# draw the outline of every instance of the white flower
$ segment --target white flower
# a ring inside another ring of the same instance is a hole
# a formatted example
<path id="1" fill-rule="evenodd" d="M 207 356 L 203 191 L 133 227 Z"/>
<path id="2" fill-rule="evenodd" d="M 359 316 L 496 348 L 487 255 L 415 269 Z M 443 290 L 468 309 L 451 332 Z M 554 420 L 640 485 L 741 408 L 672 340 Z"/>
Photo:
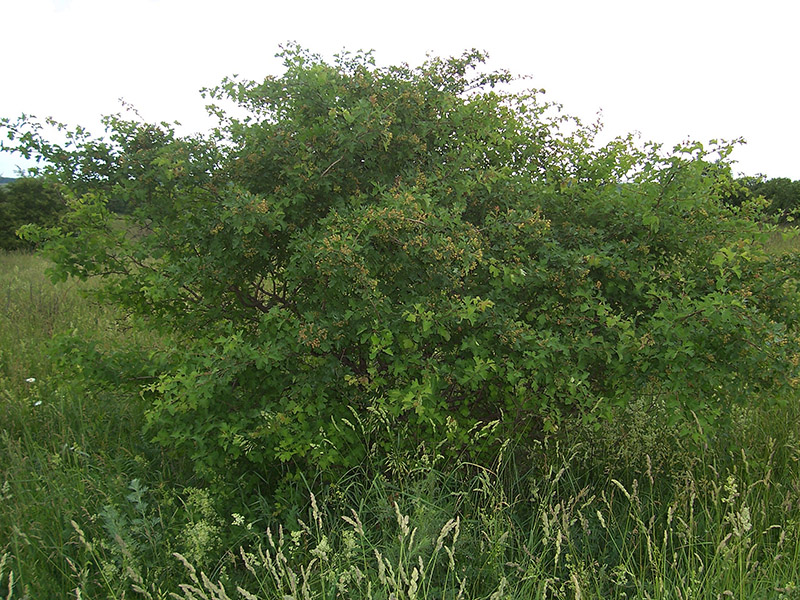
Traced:
<path id="1" fill-rule="evenodd" d="M 30 377 L 25 380 L 28 383 L 35 383 L 36 379 L 34 377 Z"/>
<path id="2" fill-rule="evenodd" d="M 34 407 L 38 406 L 42 404 L 42 402 L 43 401 L 40 400 L 36 401 L 33 405 Z"/>

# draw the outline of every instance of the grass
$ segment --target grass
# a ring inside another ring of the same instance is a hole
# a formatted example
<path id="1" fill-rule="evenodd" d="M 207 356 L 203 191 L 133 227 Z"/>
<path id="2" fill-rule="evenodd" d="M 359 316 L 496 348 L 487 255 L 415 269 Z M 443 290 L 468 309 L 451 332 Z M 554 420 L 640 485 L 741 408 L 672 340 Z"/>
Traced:
<path id="1" fill-rule="evenodd" d="M 116 387 L 87 385 L 74 373 L 75 353 L 82 347 L 66 343 L 76 337 L 124 354 L 127 348 L 152 346 L 155 341 L 134 333 L 126 319 L 83 298 L 75 282 L 55 286 L 45 277 L 45 262 L 37 257 L 23 254 L 0 254 L 0 301 L 4 305 L 0 325 L 0 397 L 4 416 L 0 438 L 2 505 L 0 509 L 0 550 L 8 555 L 6 568 L 14 571 L 15 597 L 65 597 L 81 583 L 81 554 L 72 552 L 74 533 L 70 521 L 96 521 L 103 508 L 123 499 L 128 483 L 138 477 L 168 478 L 169 463 L 153 460 L 147 453 L 155 451 L 140 437 L 144 406 L 138 396 L 121 380 Z M 154 465 L 162 471 L 153 474 Z"/>
<path id="2" fill-rule="evenodd" d="M 665 430 L 663 415 L 651 407 L 631 406 L 597 432 L 575 425 L 527 446 L 509 441 L 491 464 L 446 464 L 433 452 L 407 457 L 402 472 L 390 477 L 368 462 L 325 489 L 300 480 L 270 494 L 218 489 L 194 478 L 190 464 L 166 455 L 141 434 L 146 406 L 137 391 L 150 356 L 168 354 L 168 343 L 140 332 L 125 316 L 93 304 L 80 294 L 85 284 L 50 284 L 42 258 L 22 254 L 0 254 L 0 399 L 3 415 L 0 446 L 0 598 L 311 598 L 528 599 L 546 598 L 775 599 L 800 598 L 800 402 L 789 396 L 779 409 L 765 410 L 757 400 L 737 410 L 716 443 L 696 447 Z"/>
<path id="3" fill-rule="evenodd" d="M 769 244 L 771 251 L 777 254 L 794 253 L 800 252 L 800 232 L 796 225 L 782 225 L 771 234 L 771 238 Z"/>

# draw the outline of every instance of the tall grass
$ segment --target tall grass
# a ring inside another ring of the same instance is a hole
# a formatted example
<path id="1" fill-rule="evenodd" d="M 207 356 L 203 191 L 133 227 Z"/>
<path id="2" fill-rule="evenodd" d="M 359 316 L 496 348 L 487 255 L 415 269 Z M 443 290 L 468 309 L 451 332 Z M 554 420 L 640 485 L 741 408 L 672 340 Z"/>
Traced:
<path id="1" fill-rule="evenodd" d="M 0 423 L 0 479 L 0 554 L 5 553 L 7 578 L 14 572 L 14 597 L 47 598 L 67 597 L 75 589 L 90 589 L 84 555 L 77 546 L 71 521 L 90 523 L 94 529 L 101 530 L 103 508 L 124 501 L 129 482 L 137 478 L 165 482 L 171 475 L 172 464 L 161 459 L 141 435 L 144 405 L 129 383 L 120 378 L 115 385 L 85 382 L 73 371 L 80 368 L 73 354 L 95 347 L 108 349 L 108 361 L 116 354 L 156 347 L 157 341 L 132 329 L 128 318 L 93 304 L 80 293 L 82 285 L 72 282 L 54 286 L 45 276 L 46 264 L 40 257 L 19 253 L 0 254 L 0 399 L 3 417 Z"/>
<path id="2" fill-rule="evenodd" d="M 333 485 L 320 488 L 312 479 L 287 482 L 283 489 L 247 493 L 194 480 L 190 466 L 178 457 L 165 456 L 141 434 L 145 403 L 136 391 L 151 352 L 167 354 L 167 343 L 140 332 L 125 316 L 89 303 L 76 283 L 53 285 L 44 277 L 45 261 L 30 255 L 0 255 L 0 344 L 0 407 L 0 598 L 147 598 L 440 599 L 651 598 L 656 599 L 800 598 L 800 404 L 795 396 L 769 411 L 754 396 L 751 405 L 734 410 L 727 428 L 700 446 L 668 430 L 659 408 L 643 404 L 628 407 L 597 431 L 574 424 L 540 441 L 508 440 L 491 464 L 445 463 L 434 449 L 403 457 L 390 475 L 376 455 Z"/>
<path id="3" fill-rule="evenodd" d="M 246 536 L 238 550 L 232 549 L 222 573 L 210 577 L 181 555 L 175 555 L 187 568 L 181 598 L 402 598 L 796 598 L 799 551 L 797 498 L 798 482 L 796 461 L 800 448 L 795 439 L 766 436 L 750 440 L 740 454 L 715 457 L 707 455 L 680 473 L 624 473 L 621 467 L 581 458 L 582 442 L 567 447 L 552 439 L 535 450 L 536 463 L 521 467 L 509 457 L 489 466 L 463 464 L 447 472 L 428 466 L 413 470 L 402 483 L 354 473 L 343 486 L 321 498 L 311 495 L 307 516 L 292 527 L 275 524 Z"/>
<path id="4" fill-rule="evenodd" d="M 795 225 L 782 225 L 776 230 L 772 232 L 768 245 L 769 249 L 776 254 L 793 253 L 800 252 L 800 229 Z"/>

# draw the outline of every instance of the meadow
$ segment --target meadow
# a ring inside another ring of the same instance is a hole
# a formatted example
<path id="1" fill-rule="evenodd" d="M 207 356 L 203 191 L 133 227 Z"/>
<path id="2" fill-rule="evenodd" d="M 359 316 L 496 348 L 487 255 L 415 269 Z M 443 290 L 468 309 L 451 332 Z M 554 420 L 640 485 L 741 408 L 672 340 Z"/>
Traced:
<path id="1" fill-rule="evenodd" d="M 143 434 L 147 405 L 139 391 L 148 377 L 129 368 L 143 357 L 169 356 L 170 341 L 141 331 L 128 316 L 90 302 L 80 294 L 86 283 L 50 283 L 43 257 L 9 252 L 0 256 L 0 531 L 0 597 L 8 599 L 65 598 L 278 598 L 471 599 L 604 598 L 713 599 L 800 598 L 800 408 L 797 397 L 784 397 L 777 408 L 766 409 L 757 394 L 737 410 L 713 438 L 681 436 L 665 426 L 664 408 L 657 403 L 628 406 L 599 430 L 571 424 L 538 440 L 507 440 L 491 465 L 444 459 L 435 448 L 424 449 L 386 471 L 368 459 L 333 484 L 316 485 L 312 474 L 276 490 L 247 493 L 199 479 L 186 459 L 166 453 Z M 775 251 L 797 251 L 796 244 L 775 239 Z M 369 436 L 369 427 L 391 426 L 362 423 L 362 435 Z"/>

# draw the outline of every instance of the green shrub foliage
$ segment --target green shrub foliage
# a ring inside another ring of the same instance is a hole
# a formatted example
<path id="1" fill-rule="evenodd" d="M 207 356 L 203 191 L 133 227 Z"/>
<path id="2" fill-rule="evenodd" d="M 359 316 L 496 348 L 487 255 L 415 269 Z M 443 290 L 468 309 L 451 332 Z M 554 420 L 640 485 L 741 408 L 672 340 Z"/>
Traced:
<path id="1" fill-rule="evenodd" d="M 491 436 L 475 436 L 483 425 L 496 421 L 495 435 L 523 439 L 557 427 L 566 417 L 598 422 L 629 402 L 650 402 L 687 429 L 713 431 L 712 424 L 755 391 L 796 385 L 798 373 L 797 257 L 766 255 L 759 237 L 761 229 L 742 209 L 730 210 L 718 199 L 731 179 L 727 160 L 732 144 L 687 144 L 670 151 L 626 137 L 597 148 L 593 141 L 598 128 L 567 117 L 539 91 L 511 92 L 517 80 L 506 72 L 485 72 L 479 51 L 448 60 L 432 58 L 419 67 L 376 67 L 370 54 L 343 54 L 330 62 L 297 47 L 283 49 L 285 74 L 258 82 L 233 78 L 204 93 L 220 123 L 209 136 L 179 137 L 169 124 L 146 124 L 117 115 L 107 118 L 108 139 L 97 140 L 82 130 L 69 131 L 67 144 L 49 143 L 31 118 L 3 122 L 12 139 L 5 147 L 44 157 L 47 171 L 76 192 L 61 230 L 28 230 L 28 236 L 45 239 L 58 276 L 102 276 L 99 293 L 176 336 L 179 361 L 150 388 L 149 430 L 165 445 L 190 454 L 208 474 L 286 463 L 329 469 L 354 465 L 366 452 L 440 446 L 476 454 L 492 450 Z M 109 208 L 109 201 L 125 207 L 124 228 Z"/>
<path id="2" fill-rule="evenodd" d="M 46 184 L 43 180 L 32 178 L 19 178 L 0 186 L 0 249 L 11 250 L 27 248 L 31 246 L 30 242 L 26 242 L 17 235 L 17 230 L 22 226 L 28 224 L 36 224 L 42 226 L 53 226 L 66 208 L 65 200 L 56 187 Z"/>

